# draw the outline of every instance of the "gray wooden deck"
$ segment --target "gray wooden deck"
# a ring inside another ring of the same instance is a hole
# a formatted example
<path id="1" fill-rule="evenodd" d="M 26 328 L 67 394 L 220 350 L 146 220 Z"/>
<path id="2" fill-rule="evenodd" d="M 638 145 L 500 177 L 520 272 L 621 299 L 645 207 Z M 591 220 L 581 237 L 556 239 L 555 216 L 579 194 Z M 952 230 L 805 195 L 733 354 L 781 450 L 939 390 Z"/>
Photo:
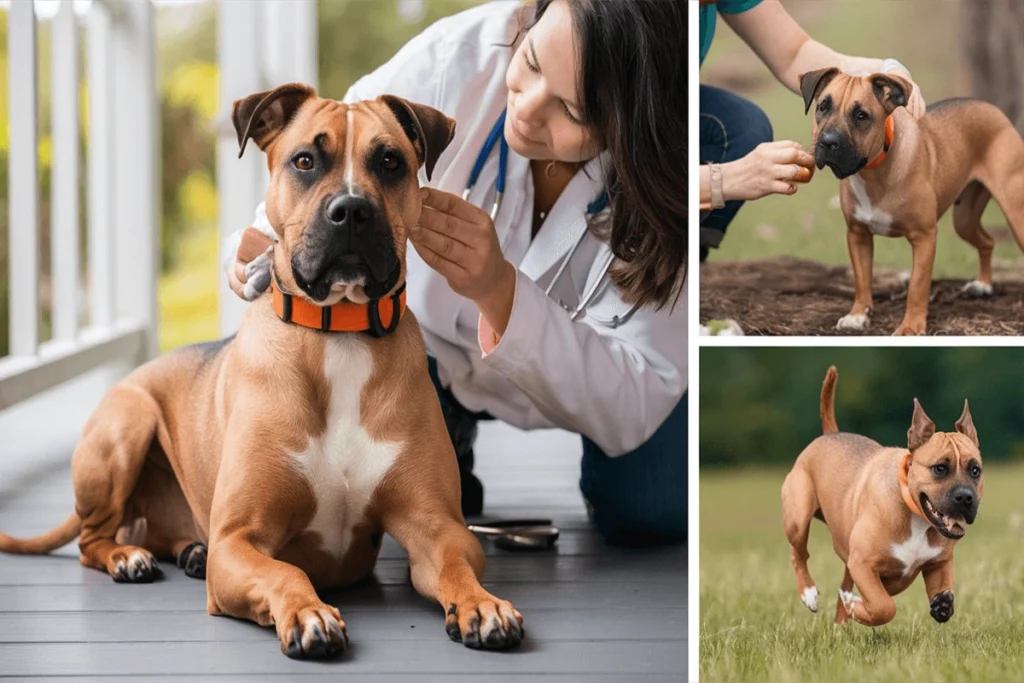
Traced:
<path id="1" fill-rule="evenodd" d="M 274 631 L 244 622 L 205 614 L 205 585 L 166 565 L 166 580 L 149 585 L 116 584 L 104 574 L 81 567 L 73 544 L 47 557 L 0 556 L 0 677 L 16 680 L 133 681 L 180 681 L 188 677 L 214 681 L 313 680 L 426 681 L 492 680 L 571 681 L 685 681 L 687 661 L 687 549 L 626 550 L 608 547 L 588 528 L 577 488 L 579 441 L 561 432 L 523 434 L 500 424 L 485 424 L 477 450 L 477 470 L 485 484 L 488 516 L 546 516 L 563 529 L 555 551 L 525 553 L 500 550 L 485 542 L 489 568 L 484 582 L 489 591 L 511 600 L 524 615 L 527 637 L 521 649 L 507 654 L 472 651 L 446 638 L 441 609 L 419 597 L 409 583 L 404 552 L 388 537 L 372 584 L 327 596 L 345 618 L 352 644 L 349 652 L 330 662 L 298 662 L 281 655 Z M 0 413 L 0 529 L 15 535 L 35 535 L 61 522 L 73 503 L 68 460 L 78 433 L 107 379 L 100 375 Z"/>

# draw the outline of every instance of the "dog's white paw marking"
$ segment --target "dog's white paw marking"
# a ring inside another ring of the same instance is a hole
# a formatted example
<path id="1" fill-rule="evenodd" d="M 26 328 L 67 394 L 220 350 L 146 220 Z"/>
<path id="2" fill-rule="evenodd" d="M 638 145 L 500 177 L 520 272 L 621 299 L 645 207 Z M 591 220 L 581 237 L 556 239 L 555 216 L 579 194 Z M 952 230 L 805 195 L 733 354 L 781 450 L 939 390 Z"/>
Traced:
<path id="1" fill-rule="evenodd" d="M 867 315 L 862 314 L 861 314 L 843 316 L 837 323 L 836 328 L 841 330 L 845 329 L 856 330 L 862 330 L 867 328 L 869 324 L 869 319 Z"/>
<path id="2" fill-rule="evenodd" d="M 839 589 L 838 593 L 845 609 L 850 616 L 852 616 L 854 607 L 856 604 L 862 602 L 862 598 L 856 595 L 851 591 L 846 591 Z"/>
<path id="3" fill-rule="evenodd" d="M 816 586 L 811 586 L 804 589 L 800 596 L 803 603 L 810 611 L 816 613 L 818 608 L 818 602 L 819 592 Z"/>
<path id="4" fill-rule="evenodd" d="M 971 297 L 982 298 L 991 296 L 993 293 L 993 287 L 991 283 L 987 283 L 976 280 L 974 280 L 964 285 L 961 291 L 966 295 Z"/>

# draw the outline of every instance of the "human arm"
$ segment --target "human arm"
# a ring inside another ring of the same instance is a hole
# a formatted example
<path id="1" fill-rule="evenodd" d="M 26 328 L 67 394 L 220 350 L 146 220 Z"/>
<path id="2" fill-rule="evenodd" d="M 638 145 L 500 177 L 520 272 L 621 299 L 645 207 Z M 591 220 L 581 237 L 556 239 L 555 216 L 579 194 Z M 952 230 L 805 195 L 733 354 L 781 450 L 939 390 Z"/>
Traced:
<path id="1" fill-rule="evenodd" d="M 410 233 L 411 242 L 425 262 L 445 278 L 454 291 L 474 301 L 480 311 L 478 342 L 483 359 L 520 388 L 551 423 L 585 435 L 611 456 L 620 455 L 639 446 L 652 434 L 678 402 L 685 388 L 686 340 L 685 309 L 680 303 L 672 314 L 641 309 L 617 328 L 596 321 L 600 317 L 624 316 L 630 308 L 609 285 L 577 323 L 533 281 L 504 258 L 488 213 L 454 195 L 434 190 L 422 190 L 424 208 L 418 225 Z"/>
<path id="2" fill-rule="evenodd" d="M 822 68 L 835 67 L 854 75 L 865 75 L 877 72 L 897 71 L 913 81 L 908 69 L 895 60 L 844 55 L 810 37 L 807 33 L 785 9 L 779 0 L 765 0 L 745 12 L 733 14 L 722 13 L 723 19 L 744 42 L 752 49 L 781 83 L 794 93 L 800 94 L 800 78 L 803 74 Z M 924 114 L 927 105 L 916 82 L 907 105 L 908 111 L 917 118 Z"/>
<path id="3" fill-rule="evenodd" d="M 794 194 L 797 190 L 797 184 L 809 182 L 814 173 L 814 158 L 798 143 L 791 141 L 780 141 L 761 144 L 745 157 L 720 165 L 722 194 L 724 201 L 759 199 L 770 194 Z M 702 209 L 710 208 L 712 200 L 711 184 L 712 180 L 710 165 L 702 164 L 699 169 L 700 177 L 700 203 Z"/>

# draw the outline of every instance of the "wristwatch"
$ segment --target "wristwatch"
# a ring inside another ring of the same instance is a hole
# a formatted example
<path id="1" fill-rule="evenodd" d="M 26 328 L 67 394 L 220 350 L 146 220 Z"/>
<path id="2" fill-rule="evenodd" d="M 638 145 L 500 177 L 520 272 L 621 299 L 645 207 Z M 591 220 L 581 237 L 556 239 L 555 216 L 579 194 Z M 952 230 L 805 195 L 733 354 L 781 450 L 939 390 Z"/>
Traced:
<path id="1" fill-rule="evenodd" d="M 709 163 L 710 177 L 710 183 L 711 205 L 711 209 L 721 209 L 725 207 L 721 166 L 715 163 Z"/>

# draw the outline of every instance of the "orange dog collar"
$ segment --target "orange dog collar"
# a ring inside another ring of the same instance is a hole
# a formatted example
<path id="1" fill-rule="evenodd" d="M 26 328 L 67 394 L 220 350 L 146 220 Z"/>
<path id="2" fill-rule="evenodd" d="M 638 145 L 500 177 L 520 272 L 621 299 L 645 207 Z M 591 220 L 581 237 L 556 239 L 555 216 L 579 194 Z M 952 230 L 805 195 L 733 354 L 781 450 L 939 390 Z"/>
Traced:
<path id="1" fill-rule="evenodd" d="M 894 121 L 892 115 L 888 115 L 885 122 L 883 150 L 876 159 L 869 163 L 865 168 L 870 169 L 878 167 L 885 161 L 888 152 L 894 141 Z"/>
<path id="2" fill-rule="evenodd" d="M 273 310 L 282 321 L 323 332 L 364 332 L 376 337 L 384 337 L 396 329 L 406 307 L 405 283 L 391 295 L 362 304 L 342 302 L 329 306 L 320 306 L 282 291 L 274 277 L 271 280 Z"/>
<path id="3" fill-rule="evenodd" d="M 914 500 L 909 488 L 908 478 L 909 474 L 909 469 L 912 463 L 912 455 L 910 451 L 907 451 L 900 462 L 898 469 L 898 480 L 902 496 L 906 505 L 907 505 L 911 512 L 925 519 L 925 517 L 918 503 Z"/>

